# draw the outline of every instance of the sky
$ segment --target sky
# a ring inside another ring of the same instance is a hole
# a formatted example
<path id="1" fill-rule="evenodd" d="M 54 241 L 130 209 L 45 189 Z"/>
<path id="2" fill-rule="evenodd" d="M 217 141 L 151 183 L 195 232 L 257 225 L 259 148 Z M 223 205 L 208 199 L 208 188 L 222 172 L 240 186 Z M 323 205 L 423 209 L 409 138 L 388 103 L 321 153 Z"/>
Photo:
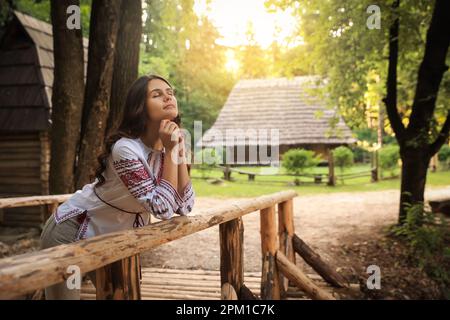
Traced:
<path id="1" fill-rule="evenodd" d="M 289 12 L 284 12 L 280 10 L 276 13 L 268 13 L 264 5 L 264 0 L 211 0 L 209 6 L 206 5 L 207 0 L 195 0 L 194 9 L 198 16 L 206 15 L 213 23 L 217 27 L 223 38 L 217 41 L 219 44 L 234 47 L 234 46 L 246 44 L 246 33 L 249 22 L 253 24 L 255 35 L 255 39 L 261 47 L 267 48 L 274 39 L 282 45 L 284 38 L 295 31 L 296 22 Z M 279 32 L 275 31 L 278 27 Z"/>

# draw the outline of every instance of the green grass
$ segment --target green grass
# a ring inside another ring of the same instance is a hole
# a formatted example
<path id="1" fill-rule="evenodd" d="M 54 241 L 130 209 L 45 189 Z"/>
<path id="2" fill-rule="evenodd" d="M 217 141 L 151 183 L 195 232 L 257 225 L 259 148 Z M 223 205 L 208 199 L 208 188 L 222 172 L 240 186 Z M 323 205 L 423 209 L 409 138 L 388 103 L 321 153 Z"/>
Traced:
<path id="1" fill-rule="evenodd" d="M 220 184 L 212 184 L 205 179 L 202 179 L 202 172 L 193 168 L 191 174 L 194 187 L 197 196 L 214 197 L 224 198 L 231 197 L 253 197 L 289 189 L 297 191 L 300 195 L 341 192 L 353 192 L 376 191 L 395 189 L 400 189 L 400 178 L 393 178 L 379 181 L 375 183 L 370 183 L 370 176 L 346 180 L 343 185 L 339 180 L 335 187 L 331 187 L 324 184 L 317 185 L 312 183 L 312 178 L 300 178 L 305 184 L 298 186 L 293 185 L 294 177 L 284 176 L 256 176 L 254 181 L 248 181 L 248 176 L 234 172 L 232 174 L 233 181 L 224 181 Z M 429 172 L 427 176 L 427 187 L 450 186 L 450 171 Z M 356 165 L 352 167 L 344 170 L 344 174 L 366 171 L 370 169 L 368 165 Z M 213 170 L 205 174 L 209 178 L 223 178 L 223 173 L 219 170 Z M 320 167 L 306 172 L 311 173 L 327 173 L 329 169 Z M 251 172 L 259 172 L 259 167 L 240 167 L 239 170 Z M 390 177 L 390 172 L 384 172 L 383 177 Z M 340 175 L 340 170 L 336 168 L 336 174 Z M 399 170 L 395 170 L 394 174 L 398 174 Z M 281 169 L 282 174 L 285 171 Z"/>

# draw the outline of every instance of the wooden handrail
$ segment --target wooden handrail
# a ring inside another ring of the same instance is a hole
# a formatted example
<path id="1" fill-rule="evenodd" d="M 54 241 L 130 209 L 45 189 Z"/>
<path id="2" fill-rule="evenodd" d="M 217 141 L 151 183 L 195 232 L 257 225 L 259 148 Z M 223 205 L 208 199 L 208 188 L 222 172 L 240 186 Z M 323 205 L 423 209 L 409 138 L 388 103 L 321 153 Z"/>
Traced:
<path id="1" fill-rule="evenodd" d="M 57 195 L 35 196 L 20 197 L 8 198 L 0 198 L 0 209 L 7 208 L 34 206 L 45 205 L 64 202 L 72 196 L 72 194 L 63 194 L 61 195 Z"/>
<path id="2" fill-rule="evenodd" d="M 112 263 L 154 248 L 158 246 L 194 233 L 235 219 L 252 212 L 275 206 L 277 204 L 292 199 L 298 195 L 293 189 L 272 194 L 262 196 L 248 200 L 241 200 L 234 203 L 217 208 L 196 212 L 196 215 L 187 217 L 179 217 L 149 225 L 138 229 L 110 233 L 70 244 L 62 245 L 32 253 L 5 258 L 0 260 L 0 299 L 12 298 L 64 281 L 67 276 L 66 270 L 69 266 L 76 265 L 84 273 L 100 268 Z"/>

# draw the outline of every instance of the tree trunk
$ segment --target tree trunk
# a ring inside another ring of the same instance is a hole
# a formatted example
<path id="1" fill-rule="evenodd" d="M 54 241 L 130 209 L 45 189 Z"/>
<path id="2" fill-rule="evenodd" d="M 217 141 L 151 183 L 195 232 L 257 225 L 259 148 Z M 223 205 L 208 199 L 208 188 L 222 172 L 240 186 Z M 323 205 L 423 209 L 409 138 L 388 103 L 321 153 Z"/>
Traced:
<path id="1" fill-rule="evenodd" d="M 79 189 L 91 181 L 94 176 L 95 169 L 97 165 L 97 157 L 102 151 L 108 116 L 114 60 L 114 54 L 119 23 L 119 17 L 121 0 L 94 0 L 92 4 L 92 9 L 90 26 L 89 53 L 87 78 L 82 123 L 82 135 L 79 148 L 79 161 L 77 165 L 77 175 L 76 188 Z"/>
<path id="2" fill-rule="evenodd" d="M 51 159 L 50 164 L 50 194 L 65 194 L 74 192 L 74 168 L 80 131 L 80 124 L 83 104 L 84 86 L 84 59 L 83 54 L 82 31 L 77 29 L 69 30 L 66 25 L 67 14 L 66 10 L 69 5 L 79 5 L 79 0 L 51 0 L 51 9 L 54 52 L 54 79 L 52 99 Z"/>
<path id="3" fill-rule="evenodd" d="M 127 93 L 129 88 L 138 76 L 139 55 L 142 30 L 142 11 L 141 0 L 130 0 L 122 2 L 119 30 L 117 38 L 117 43 L 115 52 L 113 76 L 111 93 L 110 110 L 108 120 L 106 137 L 116 129 L 120 123 L 122 117 Z"/>
<path id="4" fill-rule="evenodd" d="M 424 56 L 419 69 L 415 95 L 408 127 L 404 127 L 399 116 L 396 105 L 396 85 L 397 79 L 396 72 L 398 57 L 398 45 L 399 23 L 398 16 L 390 27 L 389 38 L 389 63 L 386 104 L 387 112 L 390 122 L 400 146 L 400 154 L 402 161 L 401 193 L 399 215 L 399 224 L 404 223 L 406 217 L 408 205 L 423 203 L 427 170 L 430 159 L 439 149 L 448 137 L 450 126 L 450 112 L 437 138 L 430 144 L 430 131 L 434 114 L 436 100 L 443 75 L 448 68 L 445 64 L 446 57 L 450 41 L 448 34 L 450 27 L 450 1 L 442 0 L 436 0 L 430 25 L 428 30 Z M 399 0 L 395 0 L 392 9 L 397 10 L 399 6 Z"/>
<path id="5" fill-rule="evenodd" d="M 430 159 L 426 149 L 424 150 L 401 147 L 402 170 L 401 179 L 400 208 L 398 223 L 402 225 L 405 221 L 407 214 L 408 206 L 423 203 L 424 201 L 424 194 L 426 181 L 427 171 Z"/>

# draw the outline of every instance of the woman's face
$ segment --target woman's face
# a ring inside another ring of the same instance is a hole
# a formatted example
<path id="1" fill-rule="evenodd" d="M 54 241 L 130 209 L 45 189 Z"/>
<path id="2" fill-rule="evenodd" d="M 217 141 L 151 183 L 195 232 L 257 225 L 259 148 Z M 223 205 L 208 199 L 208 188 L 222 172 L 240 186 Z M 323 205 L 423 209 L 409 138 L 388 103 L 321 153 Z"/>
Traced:
<path id="1" fill-rule="evenodd" d="M 148 84 L 147 109 L 148 114 L 151 121 L 156 122 L 166 119 L 172 120 L 178 116 L 178 110 L 177 101 L 174 95 L 173 89 L 165 82 L 159 79 L 152 79 Z"/>

